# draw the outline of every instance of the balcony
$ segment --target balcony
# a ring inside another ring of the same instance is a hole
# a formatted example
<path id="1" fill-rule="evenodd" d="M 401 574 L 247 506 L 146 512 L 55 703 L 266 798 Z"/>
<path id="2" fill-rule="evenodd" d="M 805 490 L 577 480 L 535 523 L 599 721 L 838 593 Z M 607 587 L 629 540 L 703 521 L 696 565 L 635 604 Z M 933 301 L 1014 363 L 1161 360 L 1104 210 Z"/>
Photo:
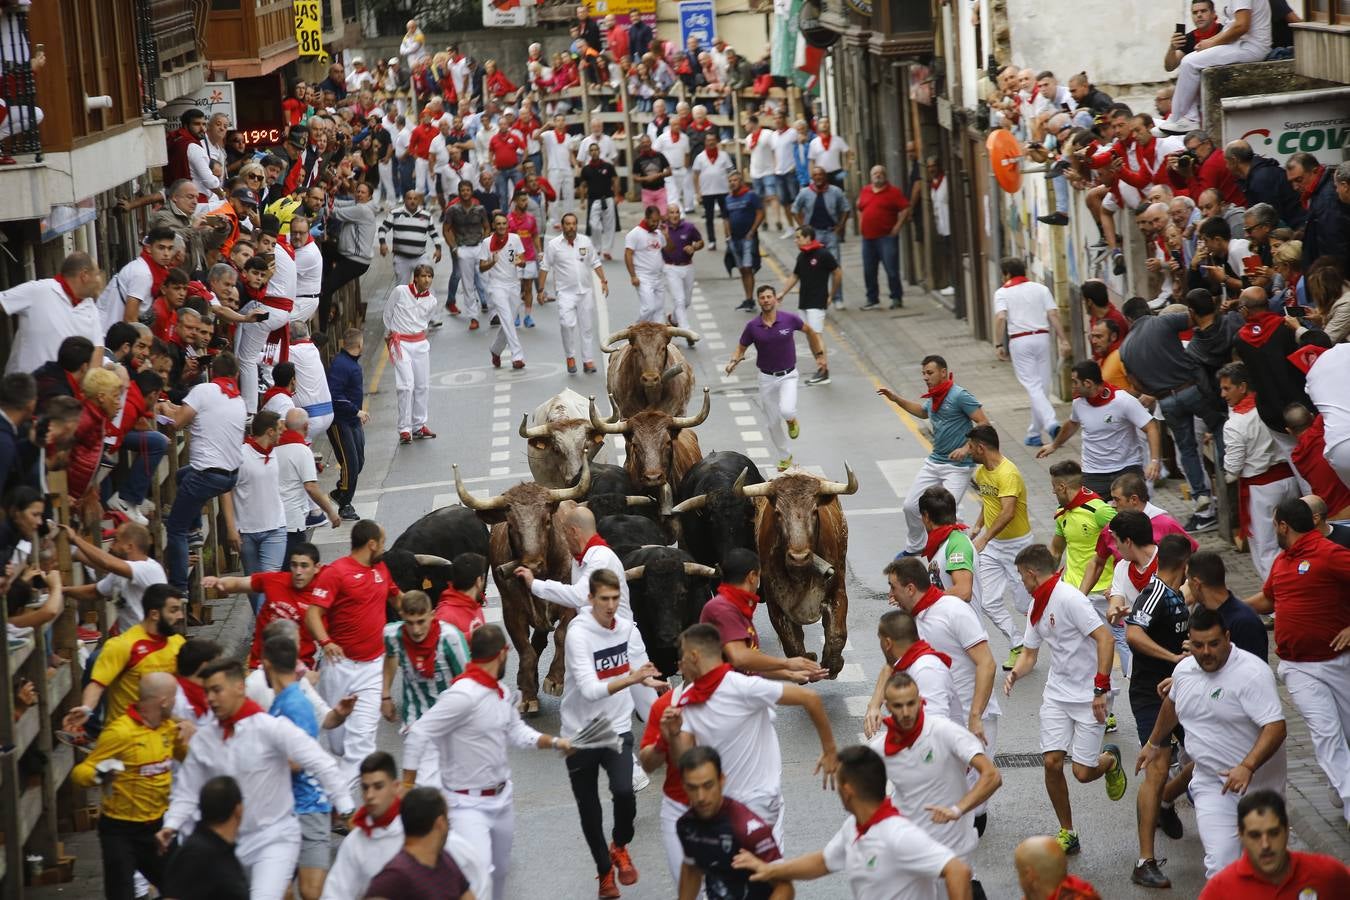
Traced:
<path id="1" fill-rule="evenodd" d="M 356 0 L 322 0 L 322 32 L 324 48 L 330 55 L 361 43 L 362 36 L 358 15 Z"/>
<path id="2" fill-rule="evenodd" d="M 842 35 L 848 44 L 864 47 L 873 55 L 890 60 L 908 60 L 932 54 L 935 49 L 930 5 L 902 0 L 819 0 L 819 26 Z"/>
<path id="3" fill-rule="evenodd" d="M 210 67 L 217 75 L 227 79 L 255 77 L 270 73 L 298 57 L 294 12 L 292 0 L 211 0 L 206 25 L 206 49 Z"/>
<path id="4" fill-rule="evenodd" d="M 157 108 L 157 101 L 169 101 L 195 92 L 205 80 L 205 55 L 198 36 L 204 33 L 206 5 L 196 0 L 136 0 L 138 33 L 141 52 L 142 86 L 147 114 Z"/>

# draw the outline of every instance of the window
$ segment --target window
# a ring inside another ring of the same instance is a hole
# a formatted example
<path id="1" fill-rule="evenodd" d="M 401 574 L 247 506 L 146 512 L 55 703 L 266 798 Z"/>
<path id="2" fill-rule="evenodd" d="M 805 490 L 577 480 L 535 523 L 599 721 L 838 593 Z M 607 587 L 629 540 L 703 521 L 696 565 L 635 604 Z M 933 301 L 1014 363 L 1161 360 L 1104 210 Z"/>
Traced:
<path id="1" fill-rule="evenodd" d="M 1350 25 L 1350 0 L 1308 0 L 1305 20 L 1309 22 L 1315 22 L 1338 25 Z"/>

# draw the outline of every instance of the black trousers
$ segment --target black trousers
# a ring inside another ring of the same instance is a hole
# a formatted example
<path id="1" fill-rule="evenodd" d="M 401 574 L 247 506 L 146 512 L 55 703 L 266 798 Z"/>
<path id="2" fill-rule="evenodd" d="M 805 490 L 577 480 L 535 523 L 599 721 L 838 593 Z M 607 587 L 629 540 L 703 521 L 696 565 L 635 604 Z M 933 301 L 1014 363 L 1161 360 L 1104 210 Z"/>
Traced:
<path id="1" fill-rule="evenodd" d="M 705 238 L 710 243 L 716 243 L 717 234 L 715 227 L 715 211 L 719 210 L 723 219 L 728 217 L 727 194 L 703 194 L 701 199 L 704 213 L 706 227 Z"/>
<path id="2" fill-rule="evenodd" d="M 633 838 L 636 803 L 632 785 L 633 735 L 630 731 L 621 735 L 622 745 L 621 750 L 579 750 L 567 758 L 567 767 L 572 791 L 577 803 L 583 834 L 599 873 L 602 877 L 612 866 L 603 826 L 603 809 L 599 794 L 598 774 L 603 767 L 608 779 L 614 812 L 613 843 L 619 847 L 627 846 Z"/>
<path id="3" fill-rule="evenodd" d="M 105 897 L 109 900 L 135 900 L 134 873 L 139 870 L 157 888 L 163 883 L 164 856 L 160 855 L 156 835 L 162 827 L 162 818 L 144 823 L 114 819 L 104 815 L 99 818 L 98 827 L 102 858 Z"/>
<path id="4" fill-rule="evenodd" d="M 1111 485 L 1117 477 L 1128 472 L 1143 476 L 1143 468 L 1139 466 L 1129 466 L 1123 469 L 1109 473 L 1083 473 L 1083 485 L 1096 493 L 1109 502 L 1111 494 Z"/>
<path id="5" fill-rule="evenodd" d="M 340 471 L 338 485 L 332 495 L 340 507 L 352 503 L 359 475 L 364 465 L 365 443 L 363 426 L 359 423 L 346 423 L 335 420 L 329 427 L 327 434 L 336 456 Z"/>
<path id="6" fill-rule="evenodd" d="M 334 258 L 330 266 L 325 267 L 321 288 L 319 311 L 319 329 L 327 330 L 331 313 L 331 304 L 333 295 L 344 286 L 363 275 L 369 268 L 369 263 L 356 261 L 339 255 Z"/>

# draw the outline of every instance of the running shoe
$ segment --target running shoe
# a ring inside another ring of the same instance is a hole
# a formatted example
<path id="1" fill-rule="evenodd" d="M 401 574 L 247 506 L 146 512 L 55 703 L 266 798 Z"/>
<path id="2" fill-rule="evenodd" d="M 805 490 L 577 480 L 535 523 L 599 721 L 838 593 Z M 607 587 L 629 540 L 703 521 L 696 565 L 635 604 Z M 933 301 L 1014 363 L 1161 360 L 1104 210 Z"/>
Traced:
<path id="1" fill-rule="evenodd" d="M 1038 448 L 1043 446 L 1043 442 L 1041 436 L 1030 436 L 1023 441 L 1025 446 Z"/>
<path id="2" fill-rule="evenodd" d="M 462 313 L 455 302 L 449 302 L 446 307 L 448 313 L 452 316 L 458 316 Z"/>
<path id="3" fill-rule="evenodd" d="M 531 315 L 528 314 L 524 316 L 523 323 L 525 328 L 535 328 L 535 323 Z"/>
<path id="4" fill-rule="evenodd" d="M 777 466 L 777 470 L 781 472 L 785 471 L 793 465 L 793 459 L 791 455 L 778 461 Z"/>
<path id="5" fill-rule="evenodd" d="M 640 765 L 635 766 L 633 771 L 632 786 L 635 793 L 640 792 L 650 786 L 650 778 Z"/>
<path id="6" fill-rule="evenodd" d="M 818 369 L 816 373 L 805 380 L 806 386 L 814 386 L 827 385 L 831 383 L 831 378 L 827 369 Z"/>
<path id="7" fill-rule="evenodd" d="M 494 368 L 500 368 L 501 364 L 501 358 L 499 354 L 490 352 L 491 363 Z"/>
<path id="8" fill-rule="evenodd" d="M 443 326 L 443 320 L 434 318 L 429 321 L 428 326 L 430 328 L 438 328 Z"/>
<path id="9" fill-rule="evenodd" d="M 1123 276 L 1126 270 L 1126 266 L 1123 253 L 1118 249 L 1113 252 L 1112 272 L 1117 276 Z"/>
<path id="10" fill-rule="evenodd" d="M 621 896 L 616 880 L 614 867 L 612 866 L 610 870 L 599 878 L 599 884 L 598 895 L 599 900 L 614 900 Z"/>
<path id="11" fill-rule="evenodd" d="M 143 526 L 148 525 L 148 518 L 139 510 L 139 504 L 132 504 L 127 502 L 118 494 L 114 494 L 105 505 L 108 510 L 117 512 L 129 520 Z"/>
<path id="12" fill-rule="evenodd" d="M 577 369 L 575 358 L 569 356 L 566 360 L 567 373 L 576 375 Z"/>
<path id="13" fill-rule="evenodd" d="M 490 320 L 489 325 L 492 327 L 498 327 L 500 324 L 500 319 L 498 315 L 493 315 Z"/>
<path id="14" fill-rule="evenodd" d="M 1081 849 L 1079 838 L 1076 832 L 1064 828 L 1060 828 L 1057 835 L 1057 841 L 1066 855 L 1075 855 L 1079 853 Z"/>
<path id="15" fill-rule="evenodd" d="M 1131 880 L 1136 884 L 1146 888 L 1167 889 L 1171 887 L 1171 882 L 1161 871 L 1160 864 L 1166 860 L 1144 859 L 1143 863 L 1134 867 Z"/>
<path id="16" fill-rule="evenodd" d="M 339 512 L 339 517 L 345 521 L 359 521 L 361 517 L 350 503 L 340 507 Z"/>
<path id="17" fill-rule="evenodd" d="M 1022 645 L 1011 647 L 1009 654 L 1002 667 L 1004 671 L 1011 671 L 1016 664 L 1022 651 Z"/>
<path id="18" fill-rule="evenodd" d="M 1173 840 L 1180 840 L 1184 834 L 1184 827 L 1173 805 L 1162 805 L 1156 823 L 1166 836 Z"/>
<path id="19" fill-rule="evenodd" d="M 1061 426 L 1057 424 L 1048 429 L 1048 433 L 1052 441 L 1057 438 L 1061 430 Z"/>
<path id="20" fill-rule="evenodd" d="M 747 298 L 735 308 L 737 311 L 746 312 L 753 312 L 756 308 L 754 303 L 751 299 Z"/>
<path id="21" fill-rule="evenodd" d="M 521 327 L 521 319 L 519 315 L 514 316 L 514 327 Z"/>
<path id="22" fill-rule="evenodd" d="M 424 425 L 413 433 L 414 438 L 419 440 L 426 439 L 434 439 L 438 436 Z"/>
<path id="23" fill-rule="evenodd" d="M 800 427 L 798 422 L 794 420 L 787 423 L 787 431 L 790 438 L 795 440 L 800 436 Z"/>
<path id="24" fill-rule="evenodd" d="M 1106 725 L 1105 729 L 1106 733 L 1115 733 L 1118 729 L 1118 724 L 1117 719 L 1114 713 L 1110 713 L 1107 717 L 1105 725 Z"/>
<path id="25" fill-rule="evenodd" d="M 597 368 L 594 362 L 585 362 L 583 365 L 583 372 L 586 374 L 596 374 Z"/>
<path id="26" fill-rule="evenodd" d="M 1217 518 L 1212 512 L 1208 513 L 1201 513 L 1197 512 L 1190 517 L 1185 526 L 1185 530 L 1192 534 L 1203 533 L 1217 529 Z"/>
<path id="27" fill-rule="evenodd" d="M 880 301 L 870 301 L 858 308 L 863 311 L 872 311 L 881 309 Z"/>
<path id="28" fill-rule="evenodd" d="M 401 431 L 399 434 L 399 445 L 409 445 L 412 441 L 412 434 L 408 431 Z"/>
<path id="29" fill-rule="evenodd" d="M 480 323 L 476 317 L 471 317 L 469 322 L 468 331 L 478 330 L 480 327 Z"/>
<path id="30" fill-rule="evenodd" d="M 903 300 L 895 300 L 890 303 L 889 308 L 891 310 L 898 310 L 903 308 Z"/>
<path id="31" fill-rule="evenodd" d="M 1038 221 L 1048 225 L 1057 226 L 1067 226 L 1069 223 L 1069 218 L 1067 214 L 1060 212 L 1056 212 L 1048 215 L 1038 216 Z"/>
<path id="32" fill-rule="evenodd" d="M 525 364 L 524 360 L 516 360 L 512 362 L 512 369 L 519 370 L 525 368 Z"/>
<path id="33" fill-rule="evenodd" d="M 1113 801 L 1118 801 L 1123 797 L 1127 789 L 1128 779 L 1123 767 L 1122 754 L 1117 744 L 1105 744 L 1102 751 L 1109 754 L 1115 759 L 1115 765 L 1105 774 L 1107 797 Z"/>
<path id="34" fill-rule="evenodd" d="M 639 874 L 633 863 L 626 847 L 622 847 L 611 844 L 610 849 L 610 855 L 612 863 L 612 871 L 616 871 L 619 883 L 626 885 L 632 885 L 638 882 Z"/>

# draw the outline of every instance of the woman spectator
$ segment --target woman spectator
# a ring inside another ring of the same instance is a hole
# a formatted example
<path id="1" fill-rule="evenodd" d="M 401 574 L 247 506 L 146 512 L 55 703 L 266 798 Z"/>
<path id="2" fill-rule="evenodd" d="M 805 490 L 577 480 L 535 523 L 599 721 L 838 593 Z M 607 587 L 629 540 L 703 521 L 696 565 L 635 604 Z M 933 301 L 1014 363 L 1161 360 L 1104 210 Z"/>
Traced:
<path id="1" fill-rule="evenodd" d="M 254 160 L 254 153 L 247 149 L 244 133 L 233 131 L 227 135 L 225 143 L 226 149 L 226 170 L 229 175 L 237 174 L 243 166 Z"/>
<path id="2" fill-rule="evenodd" d="M 1297 240 L 1283 243 L 1272 252 L 1272 265 L 1281 288 L 1272 301 L 1272 309 L 1277 308 L 1286 309 L 1292 306 L 1307 306 L 1307 285 L 1303 279 L 1302 262 L 1302 243 Z"/>
<path id="3" fill-rule="evenodd" d="M 1333 343 L 1343 342 L 1350 333 L 1350 289 L 1333 260 L 1325 265 L 1319 260 L 1307 274 L 1309 300 L 1315 305 L 1324 330 Z"/>
<path id="4" fill-rule="evenodd" d="M 635 111 L 651 113 L 657 90 L 647 66 L 646 62 L 640 62 L 632 67 L 628 79 L 628 94 L 633 98 Z"/>
<path id="5" fill-rule="evenodd" d="M 309 87 L 303 79 L 298 79 L 291 85 L 291 95 L 281 102 L 287 126 L 292 126 L 305 124 L 314 111 L 309 101 Z"/>
<path id="6" fill-rule="evenodd" d="M 484 88 L 487 96 L 505 103 L 513 102 L 518 87 L 498 68 L 495 60 L 489 59 L 484 61 Z"/>
<path id="7" fill-rule="evenodd" d="M 10 490 L 5 499 L 4 520 L 0 522 L 0 570 L 9 569 L 15 575 L 40 565 L 42 534 L 46 513 L 46 506 L 44 498 L 40 491 L 28 485 L 18 485 Z"/>
<path id="8" fill-rule="evenodd" d="M 92 512 L 97 503 L 96 496 L 91 490 L 103 456 L 103 444 L 109 420 L 118 412 L 123 387 L 122 380 L 116 372 L 101 367 L 86 372 L 81 385 L 84 397 L 82 413 L 67 471 L 69 495 L 88 505 L 87 510 Z"/>

